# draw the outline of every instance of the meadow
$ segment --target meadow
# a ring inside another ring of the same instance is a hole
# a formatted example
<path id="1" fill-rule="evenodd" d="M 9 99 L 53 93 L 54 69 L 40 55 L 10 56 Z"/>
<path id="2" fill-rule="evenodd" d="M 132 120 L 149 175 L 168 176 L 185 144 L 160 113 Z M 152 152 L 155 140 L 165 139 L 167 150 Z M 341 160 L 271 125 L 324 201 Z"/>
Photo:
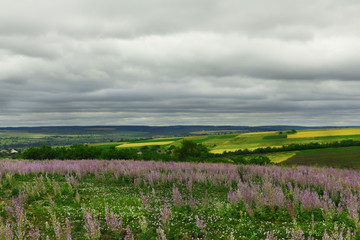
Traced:
<path id="1" fill-rule="evenodd" d="M 328 168 L 294 167 L 219 164 L 113 160 L 109 161 L 94 160 L 66 161 L 7 161 L 0 161 L 0 239 L 270 239 L 360 239 L 360 225 L 359 218 L 360 196 L 359 191 L 360 175 L 359 171 Z"/>

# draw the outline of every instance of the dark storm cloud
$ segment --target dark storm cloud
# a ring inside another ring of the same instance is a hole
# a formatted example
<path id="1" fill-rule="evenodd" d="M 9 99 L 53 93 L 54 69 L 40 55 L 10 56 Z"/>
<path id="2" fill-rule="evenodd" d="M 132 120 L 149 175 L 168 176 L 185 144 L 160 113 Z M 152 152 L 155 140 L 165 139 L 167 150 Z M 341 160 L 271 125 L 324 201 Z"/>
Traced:
<path id="1" fill-rule="evenodd" d="M 358 15 L 360 8 L 358 1 L 299 1 L 275 0 L 267 1 L 223 0 L 172 0 L 130 1 L 108 0 L 104 1 L 86 0 L 49 2 L 45 0 L 27 1 L 17 1 L 3 0 L 0 13 L 0 121 L 2 126 L 88 124 L 150 124 L 157 125 L 180 124 L 226 124 L 247 125 L 270 124 L 337 125 L 358 125 L 360 78 L 360 23 Z"/>

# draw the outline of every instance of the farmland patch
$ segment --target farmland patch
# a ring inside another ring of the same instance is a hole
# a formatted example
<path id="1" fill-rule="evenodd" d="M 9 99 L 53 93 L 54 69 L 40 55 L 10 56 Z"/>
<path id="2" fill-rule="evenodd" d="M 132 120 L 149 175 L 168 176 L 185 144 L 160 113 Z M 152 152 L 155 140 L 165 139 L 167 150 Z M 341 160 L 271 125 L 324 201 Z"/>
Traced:
<path id="1" fill-rule="evenodd" d="M 344 168 L 360 168 L 360 147 L 343 147 L 345 148 L 329 149 L 320 149 L 300 151 L 296 155 L 291 157 L 287 160 L 283 162 L 283 164 L 290 165 L 311 165 L 326 166 L 330 166 Z"/>

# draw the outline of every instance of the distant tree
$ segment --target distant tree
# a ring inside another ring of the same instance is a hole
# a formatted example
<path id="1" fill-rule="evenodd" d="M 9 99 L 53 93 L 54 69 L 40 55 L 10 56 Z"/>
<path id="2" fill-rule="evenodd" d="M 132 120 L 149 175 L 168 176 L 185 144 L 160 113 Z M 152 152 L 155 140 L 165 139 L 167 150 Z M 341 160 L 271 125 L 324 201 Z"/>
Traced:
<path id="1" fill-rule="evenodd" d="M 296 134 L 298 132 L 294 129 L 291 130 L 286 132 L 289 134 Z"/>
<path id="2" fill-rule="evenodd" d="M 258 156 L 253 156 L 249 161 L 250 164 L 262 165 L 266 165 L 271 163 L 271 160 L 266 156 L 260 155 L 256 155 Z"/>
<path id="3" fill-rule="evenodd" d="M 49 159 L 54 159 L 56 156 L 55 152 L 53 150 L 50 146 L 46 145 L 42 145 L 41 147 L 31 147 L 25 150 L 24 149 L 23 155 L 22 153 L 23 158 L 28 159 L 40 160 Z"/>
<path id="4" fill-rule="evenodd" d="M 205 157 L 209 152 L 208 148 L 205 146 L 201 144 L 198 144 L 190 140 L 183 140 L 181 146 L 175 149 L 174 152 L 175 156 L 177 156 L 180 161 L 183 161 L 189 159 L 194 160 L 194 158 L 196 158 Z"/>
<path id="5" fill-rule="evenodd" d="M 234 163 L 235 164 L 246 164 L 247 162 L 243 156 L 240 155 L 238 156 L 231 157 L 231 159 Z"/>

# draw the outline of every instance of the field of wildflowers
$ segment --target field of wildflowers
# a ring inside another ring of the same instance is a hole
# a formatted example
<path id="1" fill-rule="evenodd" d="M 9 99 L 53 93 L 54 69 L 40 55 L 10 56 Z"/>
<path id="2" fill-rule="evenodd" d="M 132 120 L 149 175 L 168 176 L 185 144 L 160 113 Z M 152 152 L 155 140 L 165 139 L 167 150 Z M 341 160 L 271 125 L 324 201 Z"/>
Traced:
<path id="1" fill-rule="evenodd" d="M 238 239 L 358 239 L 360 226 L 359 218 L 360 198 L 360 172 L 353 170 L 342 170 L 330 168 L 292 167 L 219 164 L 111 160 L 113 161 L 92 160 L 66 161 L 14 161 L 6 160 L 0 162 L 0 239 Z"/>

